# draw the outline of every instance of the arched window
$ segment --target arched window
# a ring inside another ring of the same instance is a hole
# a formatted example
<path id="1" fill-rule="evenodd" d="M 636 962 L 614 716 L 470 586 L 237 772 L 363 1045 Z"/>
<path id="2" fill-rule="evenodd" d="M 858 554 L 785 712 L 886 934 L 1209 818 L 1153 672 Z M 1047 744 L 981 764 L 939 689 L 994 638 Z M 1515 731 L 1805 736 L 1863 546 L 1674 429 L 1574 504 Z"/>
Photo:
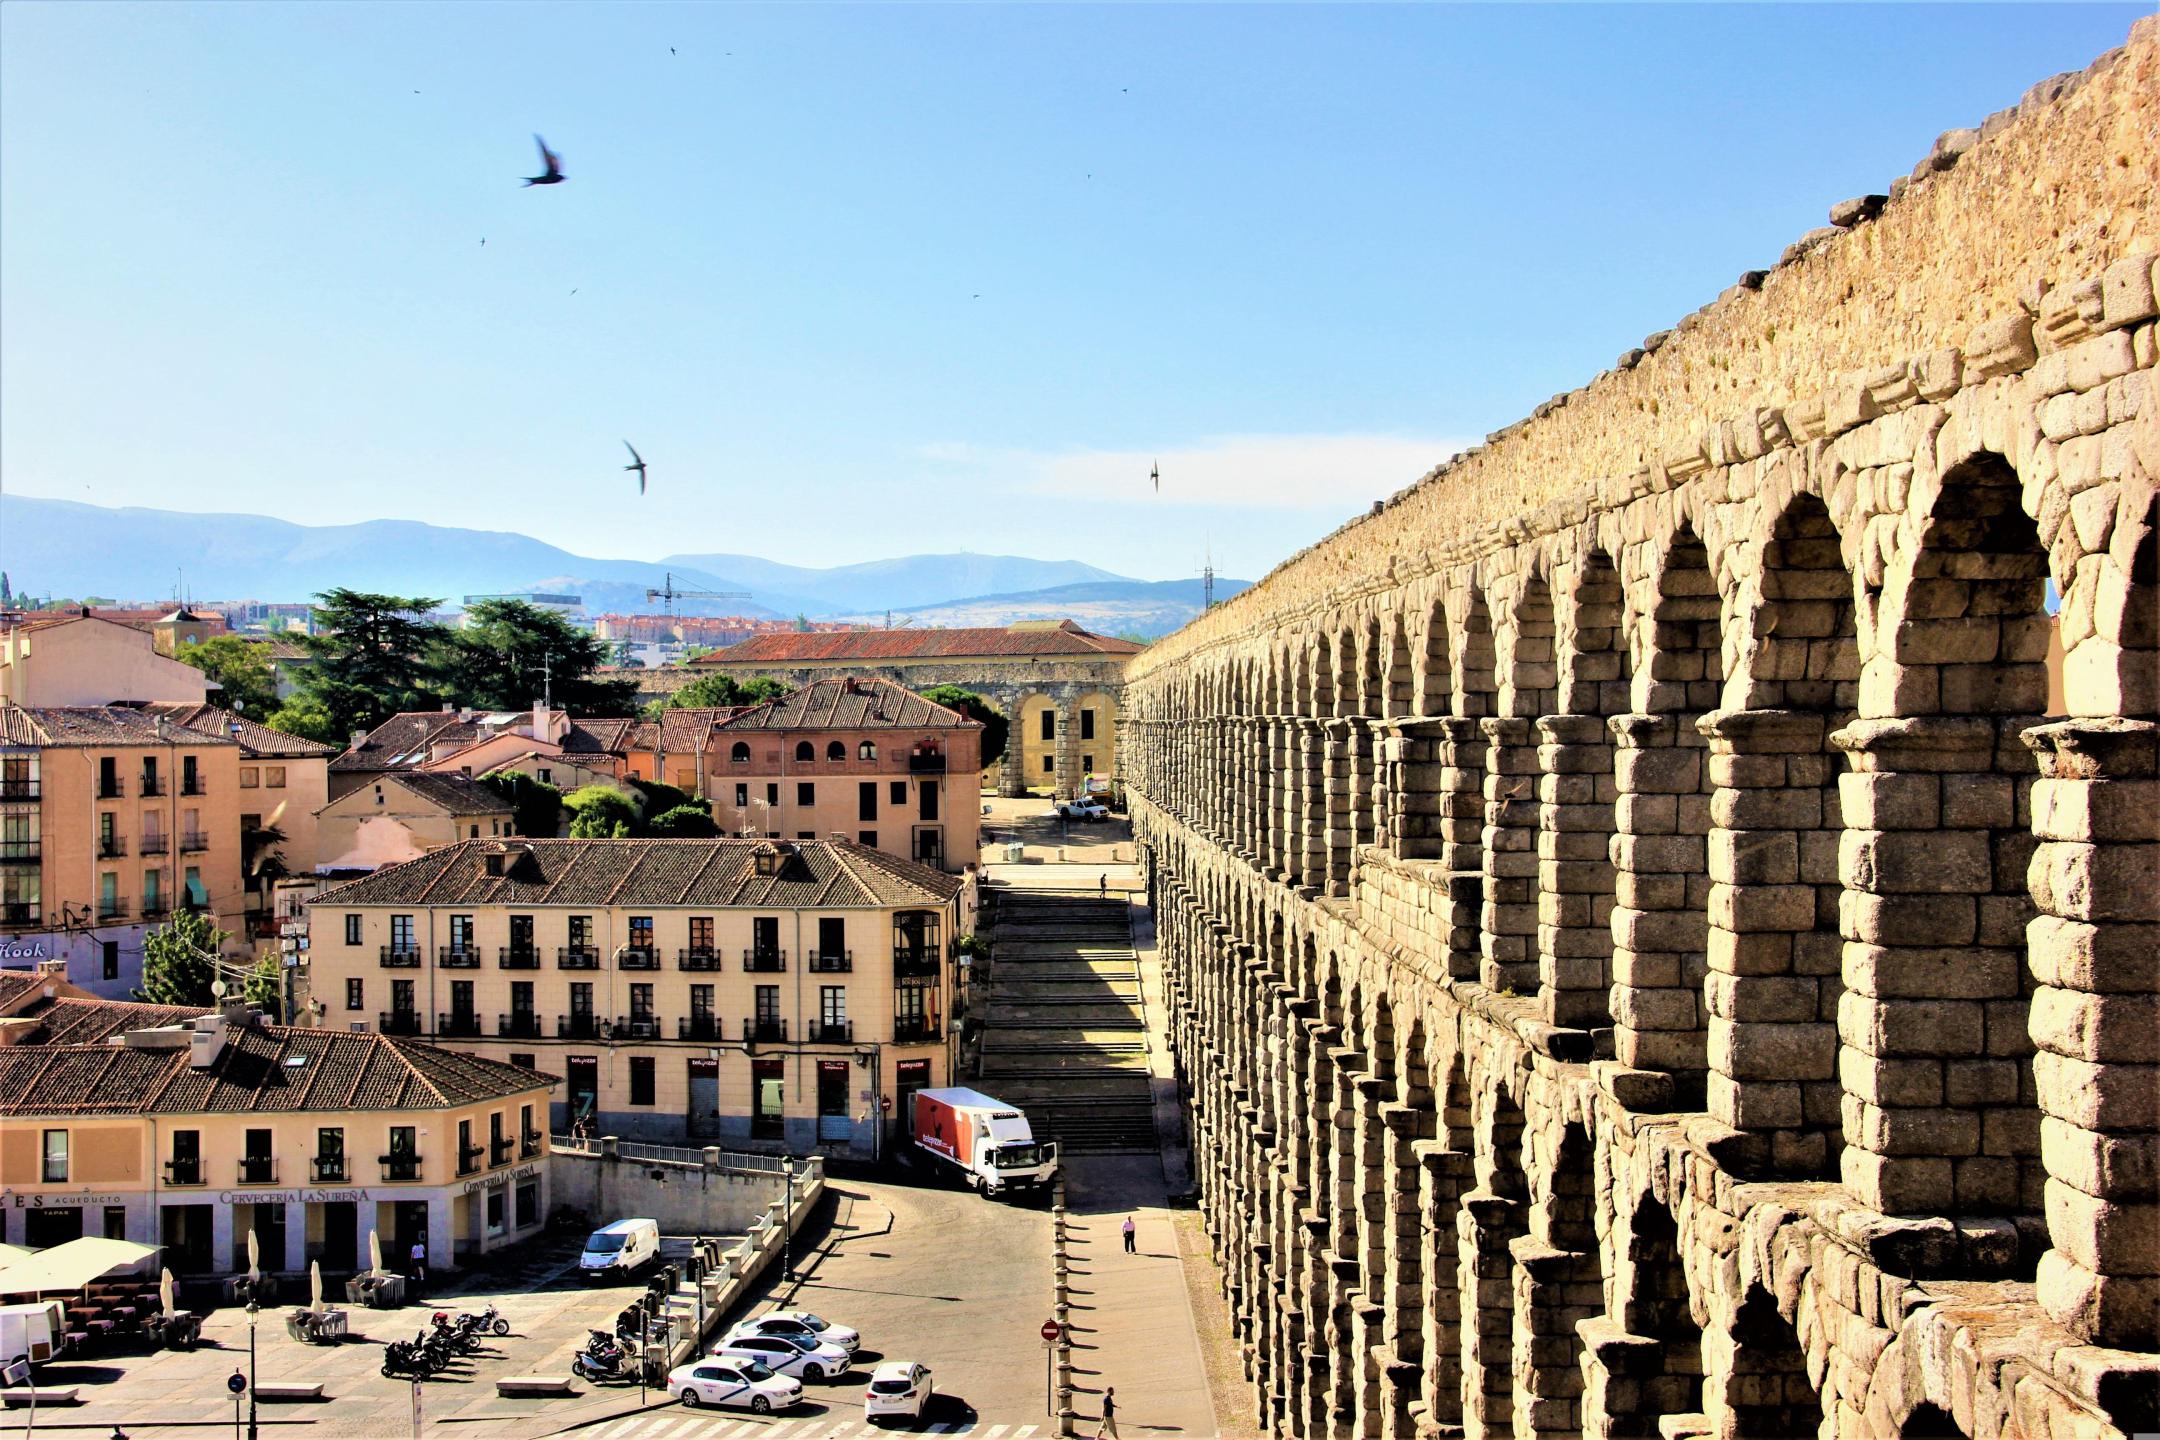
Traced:
<path id="1" fill-rule="evenodd" d="M 826 760 L 833 762 L 843 762 L 847 753 L 843 743 L 836 740 L 829 743 L 826 749 Z"/>
<path id="2" fill-rule="evenodd" d="M 814 762 L 815 754 L 814 747 L 811 742 L 805 740 L 798 743 L 795 749 L 795 761 L 809 763 Z"/>
<path id="3" fill-rule="evenodd" d="M 866 740 L 859 745 L 858 756 L 860 760 L 875 760 L 877 756 L 877 748 L 874 742 Z"/>
<path id="4" fill-rule="evenodd" d="M 731 747 L 730 758 L 732 763 L 746 763 L 750 760 L 751 750 L 747 742 L 738 741 Z"/>

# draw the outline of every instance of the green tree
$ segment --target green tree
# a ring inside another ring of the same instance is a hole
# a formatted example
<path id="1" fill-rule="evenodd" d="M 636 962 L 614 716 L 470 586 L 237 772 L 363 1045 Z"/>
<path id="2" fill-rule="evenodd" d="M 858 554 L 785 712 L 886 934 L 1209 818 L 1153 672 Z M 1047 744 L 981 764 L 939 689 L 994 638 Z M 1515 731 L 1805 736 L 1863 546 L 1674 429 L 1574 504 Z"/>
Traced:
<path id="1" fill-rule="evenodd" d="M 319 593 L 314 617 L 323 632 L 299 638 L 315 662 L 301 672 L 296 695 L 278 713 L 292 712 L 291 723 L 316 724 L 317 712 L 328 720 L 328 743 L 341 743 L 352 731 L 371 730 L 389 715 L 439 704 L 425 686 L 427 654 L 440 631 L 418 617 L 442 602 L 437 598 L 356 592 L 342 587 Z"/>
<path id="2" fill-rule="evenodd" d="M 948 683 L 921 692 L 926 699 L 956 711 L 982 724 L 982 763 L 985 769 L 1002 758 L 1007 748 L 1010 726 L 1009 719 L 982 695 Z"/>
<path id="3" fill-rule="evenodd" d="M 520 600 L 488 600 L 471 606 L 460 629 L 440 632 L 429 656 L 435 689 L 449 702 L 491 710 L 522 709 L 545 691 L 556 705 L 576 715 L 624 715 L 635 709 L 636 682 L 594 679 L 593 672 L 610 661 L 610 644 L 574 626 L 561 615 Z"/>
<path id="4" fill-rule="evenodd" d="M 756 677 L 744 682 L 724 674 L 706 674 L 682 687 L 657 705 L 656 709 L 687 708 L 725 708 L 760 704 L 787 694 L 790 688 L 785 682 L 769 677 Z"/>
<path id="5" fill-rule="evenodd" d="M 533 838 L 552 838 L 560 833 L 563 798 L 560 789 L 517 770 L 509 770 L 483 777 L 480 783 L 500 795 L 513 809 L 513 827 L 518 835 Z"/>
<path id="6" fill-rule="evenodd" d="M 291 735 L 325 744 L 344 745 L 349 739 L 348 732 L 341 732 L 326 706 L 318 699 L 310 695 L 294 694 L 262 721 L 270 728 Z"/>
<path id="7" fill-rule="evenodd" d="M 695 795 L 678 787 L 655 781 L 632 777 L 626 782 L 639 797 L 638 808 L 643 815 L 657 816 L 671 810 L 686 806 L 697 807 L 700 803 Z"/>
<path id="8" fill-rule="evenodd" d="M 284 1013 L 284 972 L 280 953 L 266 950 L 243 978 L 242 993 L 244 999 L 281 1024 L 289 1019 Z"/>
<path id="9" fill-rule="evenodd" d="M 143 985 L 134 992 L 138 999 L 149 1003 L 178 1006 L 210 1006 L 213 1002 L 210 986 L 218 977 L 217 959 L 228 936 L 198 911 L 181 908 L 164 925 L 148 930 L 143 939 Z"/>
<path id="10" fill-rule="evenodd" d="M 174 658 L 203 672 L 207 679 L 219 685 L 222 693 L 214 698 L 214 703 L 261 721 L 279 707 L 273 670 L 266 646 L 228 633 L 179 647 Z"/>
<path id="11" fill-rule="evenodd" d="M 693 803 L 673 807 L 653 817 L 646 825 L 646 833 L 657 838 L 715 838 L 721 833 L 706 806 Z"/>
<path id="12" fill-rule="evenodd" d="M 622 792 L 605 785 L 588 785 L 564 796 L 564 805 L 574 813 L 569 833 L 572 838 L 628 838 L 636 833 L 640 819 L 636 803 Z"/>

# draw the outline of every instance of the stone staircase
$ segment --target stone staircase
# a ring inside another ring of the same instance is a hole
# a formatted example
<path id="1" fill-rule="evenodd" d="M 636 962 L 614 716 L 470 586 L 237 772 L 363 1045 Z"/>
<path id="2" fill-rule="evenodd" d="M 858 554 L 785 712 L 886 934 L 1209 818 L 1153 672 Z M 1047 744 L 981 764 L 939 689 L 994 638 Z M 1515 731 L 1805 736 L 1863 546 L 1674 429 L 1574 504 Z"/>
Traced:
<path id="1" fill-rule="evenodd" d="M 1025 1110 L 1037 1135 L 1058 1141 L 1067 1154 L 1157 1150 L 1139 975 L 1125 901 L 1078 894 L 1011 889 L 998 891 L 993 976 L 980 1052 L 981 1088 Z"/>

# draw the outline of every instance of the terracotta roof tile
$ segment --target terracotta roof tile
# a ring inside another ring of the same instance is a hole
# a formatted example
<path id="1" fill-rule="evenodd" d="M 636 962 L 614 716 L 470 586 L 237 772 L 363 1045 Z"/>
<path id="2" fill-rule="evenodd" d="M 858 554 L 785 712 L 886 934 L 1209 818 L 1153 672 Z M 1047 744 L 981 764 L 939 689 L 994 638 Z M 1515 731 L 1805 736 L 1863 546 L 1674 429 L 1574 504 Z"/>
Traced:
<path id="1" fill-rule="evenodd" d="M 379 783 L 397 785 L 421 800 L 455 816 L 488 815 L 510 815 L 514 808 L 491 788 L 461 774 L 417 771 L 385 775 Z"/>
<path id="2" fill-rule="evenodd" d="M 163 714 L 175 723 L 207 735 L 230 738 L 240 745 L 244 754 L 250 757 L 288 758 L 318 758 L 337 754 L 337 747 L 280 732 L 219 707 L 203 703 L 169 702 L 150 702 L 138 707 L 150 713 Z"/>
<path id="3" fill-rule="evenodd" d="M 980 723 L 935 703 L 898 684 L 882 679 L 839 678 L 816 681 L 777 699 L 742 711 L 715 727 L 725 731 L 908 728 L 980 728 Z"/>
<path id="4" fill-rule="evenodd" d="M 1139 653 L 1143 645 L 1089 632 L 1067 621 L 1048 627 L 859 630 L 827 633 L 783 632 L 753 636 L 729 647 L 696 658 L 690 665 L 863 661 L 969 657 L 1019 657 L 1124 656 Z"/>
<path id="5" fill-rule="evenodd" d="M 168 723 L 166 737 L 159 736 L 160 717 L 133 706 L 32 707 L 0 706 L 0 743 L 42 747 L 162 745 L 170 743 L 185 746 L 231 746 L 236 743 L 225 734 L 204 732 Z"/>

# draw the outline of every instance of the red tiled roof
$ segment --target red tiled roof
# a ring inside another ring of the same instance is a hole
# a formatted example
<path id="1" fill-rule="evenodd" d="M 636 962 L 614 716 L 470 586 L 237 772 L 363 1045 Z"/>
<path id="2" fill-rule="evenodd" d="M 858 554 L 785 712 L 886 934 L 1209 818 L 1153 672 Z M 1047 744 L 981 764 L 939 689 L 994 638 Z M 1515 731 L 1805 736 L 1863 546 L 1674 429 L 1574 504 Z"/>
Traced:
<path id="1" fill-rule="evenodd" d="M 214 705 L 186 702 L 146 702 L 139 707 L 151 713 L 163 714 L 177 724 L 207 735 L 227 737 L 235 740 L 248 757 L 291 758 L 316 758 L 337 754 L 337 747 L 280 732 Z"/>
<path id="2" fill-rule="evenodd" d="M 861 661 L 970 657 L 1126 656 L 1140 652 L 1142 645 L 1089 632 L 1068 620 L 1051 627 L 860 630 L 834 633 L 785 632 L 754 636 L 733 646 L 698 657 L 691 665 Z"/>
<path id="3" fill-rule="evenodd" d="M 233 746 L 236 742 L 223 733 L 208 732 L 168 723 L 166 735 L 158 734 L 161 717 L 132 706 L 44 707 L 27 709 L 9 705 L 0 707 L 0 743 L 28 746 L 143 746 L 173 744 L 185 746 Z"/>
<path id="4" fill-rule="evenodd" d="M 511 816 L 514 808 L 493 789 L 461 774 L 437 772 L 401 772 L 385 776 L 377 782 L 398 785 L 417 798 L 453 816 L 494 815 Z"/>
<path id="5" fill-rule="evenodd" d="M 888 680 L 850 677 L 816 681 L 769 702 L 749 708 L 720 723 L 716 728 L 731 732 L 749 730 L 780 731 L 794 730 L 981 727 L 979 723 Z"/>

